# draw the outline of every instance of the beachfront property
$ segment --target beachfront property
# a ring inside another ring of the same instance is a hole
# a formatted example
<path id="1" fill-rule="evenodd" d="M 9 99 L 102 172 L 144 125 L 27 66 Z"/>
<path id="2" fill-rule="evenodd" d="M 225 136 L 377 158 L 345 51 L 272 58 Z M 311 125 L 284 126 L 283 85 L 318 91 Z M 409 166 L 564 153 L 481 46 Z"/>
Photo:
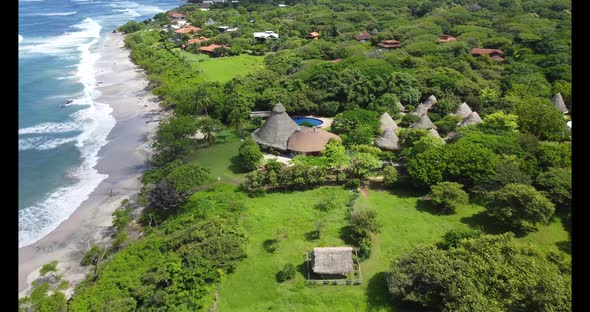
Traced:
<path id="1" fill-rule="evenodd" d="M 472 48 L 471 53 L 474 56 L 488 55 L 489 56 L 491 60 L 498 61 L 502 61 L 505 59 L 502 57 L 504 54 L 503 50 L 497 49 L 477 48 Z"/>
<path id="2" fill-rule="evenodd" d="M 279 35 L 273 31 L 266 31 L 262 32 L 254 32 L 253 35 L 255 39 L 261 40 L 265 40 L 269 38 L 272 39 L 278 39 L 279 37 Z"/>
<path id="3" fill-rule="evenodd" d="M 341 140 L 339 136 L 321 129 L 316 126 L 312 128 L 308 127 L 300 126 L 287 114 L 283 105 L 279 102 L 272 110 L 269 117 L 261 128 L 255 130 L 251 135 L 252 137 L 259 145 L 274 149 L 291 154 L 300 154 L 317 155 L 326 148 L 326 145 L 330 139 Z"/>

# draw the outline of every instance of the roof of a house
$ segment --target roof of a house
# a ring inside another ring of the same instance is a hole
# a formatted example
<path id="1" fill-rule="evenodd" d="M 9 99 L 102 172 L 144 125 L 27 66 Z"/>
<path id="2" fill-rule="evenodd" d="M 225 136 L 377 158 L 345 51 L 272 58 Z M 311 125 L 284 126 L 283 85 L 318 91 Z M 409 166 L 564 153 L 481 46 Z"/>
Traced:
<path id="1" fill-rule="evenodd" d="M 306 127 L 301 127 L 297 130 L 289 137 L 287 145 L 288 150 L 305 153 L 318 152 L 325 150 L 327 144 L 330 139 L 334 138 L 338 140 L 341 140 L 339 136 L 316 127 L 312 128 Z"/>
<path id="2" fill-rule="evenodd" d="M 183 34 L 200 31 L 202 30 L 201 28 L 190 25 L 185 25 L 185 26 L 176 30 L 175 29 L 175 33 L 183 33 Z"/>
<path id="3" fill-rule="evenodd" d="M 428 116 L 427 114 L 423 114 L 418 121 L 410 125 L 410 128 L 423 129 L 427 130 L 430 129 L 435 129 L 437 128 L 432 122 Z"/>
<path id="4" fill-rule="evenodd" d="M 560 93 L 556 93 L 551 99 L 557 109 L 564 114 L 569 112 Z"/>
<path id="5" fill-rule="evenodd" d="M 435 96 L 433 95 L 432 95 L 427 98 L 427 99 L 423 104 L 429 109 L 431 109 L 433 105 L 437 103 L 437 100 Z"/>
<path id="6" fill-rule="evenodd" d="M 496 54 L 503 55 L 504 53 L 502 50 L 498 49 L 477 48 L 472 48 L 471 53 L 473 55 L 487 55 Z"/>
<path id="7" fill-rule="evenodd" d="M 391 39 L 392 40 L 386 40 L 382 41 L 379 43 L 377 45 L 384 48 L 399 48 L 400 46 L 400 41 L 395 40 Z"/>
<path id="8" fill-rule="evenodd" d="M 168 14 L 170 17 L 177 18 L 184 18 L 185 16 L 184 14 L 177 12 L 168 12 Z"/>
<path id="9" fill-rule="evenodd" d="M 386 131 L 384 130 L 390 129 L 390 128 L 394 130 L 398 128 L 398 126 L 392 118 L 387 112 L 384 112 L 380 117 L 380 126 L 381 130 Z"/>
<path id="10" fill-rule="evenodd" d="M 289 116 L 285 111 L 285 107 L 279 102 L 272 110 L 270 115 L 262 127 L 254 131 L 251 135 L 254 140 L 259 144 L 276 148 L 283 150 L 287 150 L 287 143 L 289 138 L 299 127 Z"/>
<path id="11" fill-rule="evenodd" d="M 254 32 L 253 35 L 256 38 L 260 38 L 264 39 L 269 38 L 278 38 L 279 36 L 278 34 L 273 31 L 265 31 L 263 32 Z"/>
<path id="12" fill-rule="evenodd" d="M 319 37 L 319 33 L 315 32 L 311 32 L 309 35 L 309 37 L 315 38 L 313 37 Z"/>
<path id="13" fill-rule="evenodd" d="M 449 35 L 444 35 L 440 37 L 435 41 L 440 42 L 446 42 L 455 41 L 458 39 L 454 37 Z"/>
<path id="14" fill-rule="evenodd" d="M 226 49 L 230 48 L 230 47 L 226 45 L 222 45 L 213 44 L 206 46 L 202 46 L 198 48 L 199 51 L 208 52 L 212 52 L 217 48 L 226 48 Z"/>
<path id="15" fill-rule="evenodd" d="M 189 39 L 187 42 L 187 44 L 201 44 L 199 43 L 207 41 L 210 39 L 203 36 L 201 36 L 198 38 Z"/>
<path id="16" fill-rule="evenodd" d="M 500 56 L 498 55 L 493 55 L 489 58 L 492 60 L 497 61 L 502 61 L 505 59 Z"/>
<path id="17" fill-rule="evenodd" d="M 399 138 L 395 133 L 394 129 L 390 128 L 389 128 L 384 131 L 384 133 L 375 139 L 375 145 L 384 150 L 395 150 L 399 149 Z"/>
<path id="18" fill-rule="evenodd" d="M 468 116 L 463 119 L 463 120 L 458 123 L 458 126 L 461 127 L 475 124 L 483 122 L 482 121 L 482 120 L 477 112 L 473 112 Z"/>
<path id="19" fill-rule="evenodd" d="M 463 103 L 459 105 L 456 109 L 451 115 L 456 115 L 462 117 L 460 118 L 465 118 L 471 114 L 472 112 L 471 108 L 464 102 Z"/>
<path id="20" fill-rule="evenodd" d="M 353 38 L 359 41 L 363 40 L 367 40 L 371 38 L 372 36 L 372 35 L 365 31 L 363 31 L 358 35 L 354 35 Z"/>
<path id="21" fill-rule="evenodd" d="M 323 247 L 321 248 L 313 248 L 312 263 L 312 269 L 315 274 L 345 274 L 354 271 L 352 256 L 353 247 Z"/>
<path id="22" fill-rule="evenodd" d="M 428 106 L 422 103 L 421 103 L 417 105 L 415 109 L 412 113 L 413 114 L 419 116 L 421 116 L 428 112 Z"/>

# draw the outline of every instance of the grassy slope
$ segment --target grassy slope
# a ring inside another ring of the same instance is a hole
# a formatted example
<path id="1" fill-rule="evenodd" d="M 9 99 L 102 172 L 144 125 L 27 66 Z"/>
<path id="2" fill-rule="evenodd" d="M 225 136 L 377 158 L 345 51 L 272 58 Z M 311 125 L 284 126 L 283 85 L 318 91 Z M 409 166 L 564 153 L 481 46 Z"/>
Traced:
<path id="1" fill-rule="evenodd" d="M 247 74 L 264 68 L 263 61 L 265 57 L 248 55 L 246 54 L 237 56 L 214 58 L 201 54 L 195 54 L 188 52 L 182 51 L 181 55 L 187 58 L 187 60 L 193 64 L 194 68 L 198 69 L 202 71 L 200 75 L 204 81 L 216 81 L 223 83 L 228 81 L 237 76 L 242 76 Z M 204 60 L 201 62 L 198 60 Z"/>
<path id="2" fill-rule="evenodd" d="M 312 231 L 319 214 L 313 207 L 317 200 L 318 190 L 268 195 L 264 197 L 248 200 L 246 204 L 248 208 L 243 217 L 250 239 L 247 259 L 242 262 L 234 273 L 222 284 L 218 311 L 259 311 L 263 310 L 292 311 L 403 311 L 399 308 L 392 308 L 388 298 L 385 277 L 391 259 L 395 256 L 402 256 L 419 243 L 433 243 L 439 241 L 444 233 L 451 229 L 468 227 L 472 216 L 480 213 L 485 208 L 478 206 L 465 206 L 454 215 L 440 216 L 430 213 L 427 206 L 419 203 L 416 197 L 406 192 L 369 191 L 368 198 L 359 197 L 357 205 L 370 206 L 377 210 L 379 220 L 383 226 L 380 234 L 373 238 L 373 252 L 371 258 L 361 264 L 364 282 L 361 286 L 323 286 L 309 287 L 304 285 L 304 251 L 316 246 L 343 245 L 340 229 L 346 225 L 345 214 L 345 204 L 351 193 L 338 188 L 341 205 L 327 215 L 328 229 L 320 241 L 307 241 L 305 234 Z M 545 248 L 553 245 L 568 238 L 558 219 L 552 225 L 540 227 L 540 231 L 521 239 L 534 241 Z M 264 240 L 272 239 L 277 226 L 283 226 L 288 229 L 289 237 L 273 255 L 263 249 Z M 297 266 L 300 272 L 295 280 L 281 284 L 276 282 L 275 275 L 287 262 Z"/>
<path id="3" fill-rule="evenodd" d="M 201 165 L 211 170 L 211 176 L 215 178 L 220 177 L 220 181 L 224 183 L 237 184 L 243 180 L 245 173 L 242 173 L 237 164 L 235 158 L 238 154 L 238 149 L 242 143 L 239 138 L 235 135 L 234 131 L 228 130 L 222 130 L 217 135 L 216 143 L 211 146 L 197 149 L 188 155 L 186 159 L 187 162 L 196 161 Z"/>

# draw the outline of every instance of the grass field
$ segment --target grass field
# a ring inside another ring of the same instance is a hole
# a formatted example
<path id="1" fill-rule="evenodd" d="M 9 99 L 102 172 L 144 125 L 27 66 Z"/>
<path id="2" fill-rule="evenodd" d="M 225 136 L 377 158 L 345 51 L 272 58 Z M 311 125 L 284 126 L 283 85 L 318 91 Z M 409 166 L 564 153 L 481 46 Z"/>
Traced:
<path id="1" fill-rule="evenodd" d="M 264 68 L 263 61 L 265 57 L 259 56 L 254 56 L 245 54 L 236 56 L 213 58 L 203 54 L 194 54 L 182 50 L 181 55 L 187 58 L 188 61 L 191 62 L 194 68 L 201 70 L 201 76 L 204 81 L 217 81 L 223 83 L 228 81 L 237 76 L 244 75 Z"/>
<path id="2" fill-rule="evenodd" d="M 369 190 L 366 195 L 358 198 L 356 205 L 373 207 L 378 213 L 378 220 L 382 224 L 381 232 L 373 237 L 373 248 L 371 257 L 361 264 L 364 281 L 360 286 L 305 286 L 305 251 L 317 246 L 335 246 L 346 245 L 341 233 L 346 224 L 345 214 L 347 201 L 352 197 L 352 192 L 337 187 L 338 208 L 322 215 L 314 206 L 318 200 L 320 190 L 297 192 L 268 194 L 264 197 L 247 200 L 243 220 L 249 235 L 248 258 L 239 264 L 235 272 L 222 283 L 218 311 L 407 311 L 391 303 L 387 294 L 386 275 L 391 259 L 395 256 L 402 256 L 421 243 L 437 243 L 448 230 L 472 226 L 474 216 L 478 216 L 485 208 L 473 205 L 460 208 L 456 214 L 444 216 L 432 214 L 428 206 L 418 200 L 417 196 L 406 191 L 393 192 L 380 190 Z M 539 231 L 520 239 L 532 241 L 544 247 L 555 247 L 560 241 L 567 240 L 567 234 L 558 219 L 549 225 L 540 227 Z M 286 227 L 289 236 L 273 254 L 264 249 L 265 241 L 272 239 L 278 226 Z M 283 283 L 276 282 L 276 274 L 287 262 L 295 265 L 299 271 L 294 280 Z M 328 227 L 320 240 L 307 239 L 317 219 L 324 219 Z"/>
<path id="3" fill-rule="evenodd" d="M 199 148 L 189 154 L 186 158 L 186 162 L 196 161 L 201 165 L 211 170 L 211 176 L 214 178 L 220 177 L 220 181 L 224 183 L 237 184 L 243 180 L 245 173 L 242 173 L 236 161 L 239 147 L 242 143 L 234 131 L 228 130 L 221 130 L 216 136 L 216 142 L 210 146 Z"/>

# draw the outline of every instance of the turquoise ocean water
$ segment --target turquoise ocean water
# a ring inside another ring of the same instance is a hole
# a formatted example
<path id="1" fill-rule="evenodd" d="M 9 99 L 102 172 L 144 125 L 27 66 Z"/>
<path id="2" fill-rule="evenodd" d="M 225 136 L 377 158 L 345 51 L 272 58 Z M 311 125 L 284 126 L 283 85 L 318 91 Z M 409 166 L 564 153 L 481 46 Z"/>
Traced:
<path id="1" fill-rule="evenodd" d="M 71 214 L 107 176 L 99 173 L 93 168 L 100 160 L 97 156 L 115 122 L 109 106 L 93 101 L 99 95 L 95 88 L 98 82 L 95 77 L 95 62 L 100 56 L 97 49 L 107 33 L 129 20 L 142 20 L 183 3 L 177 0 L 98 1 L 84 0 L 19 0 L 19 75 L 18 80 L 19 164 L 19 247 L 31 244 L 49 233 Z"/>

